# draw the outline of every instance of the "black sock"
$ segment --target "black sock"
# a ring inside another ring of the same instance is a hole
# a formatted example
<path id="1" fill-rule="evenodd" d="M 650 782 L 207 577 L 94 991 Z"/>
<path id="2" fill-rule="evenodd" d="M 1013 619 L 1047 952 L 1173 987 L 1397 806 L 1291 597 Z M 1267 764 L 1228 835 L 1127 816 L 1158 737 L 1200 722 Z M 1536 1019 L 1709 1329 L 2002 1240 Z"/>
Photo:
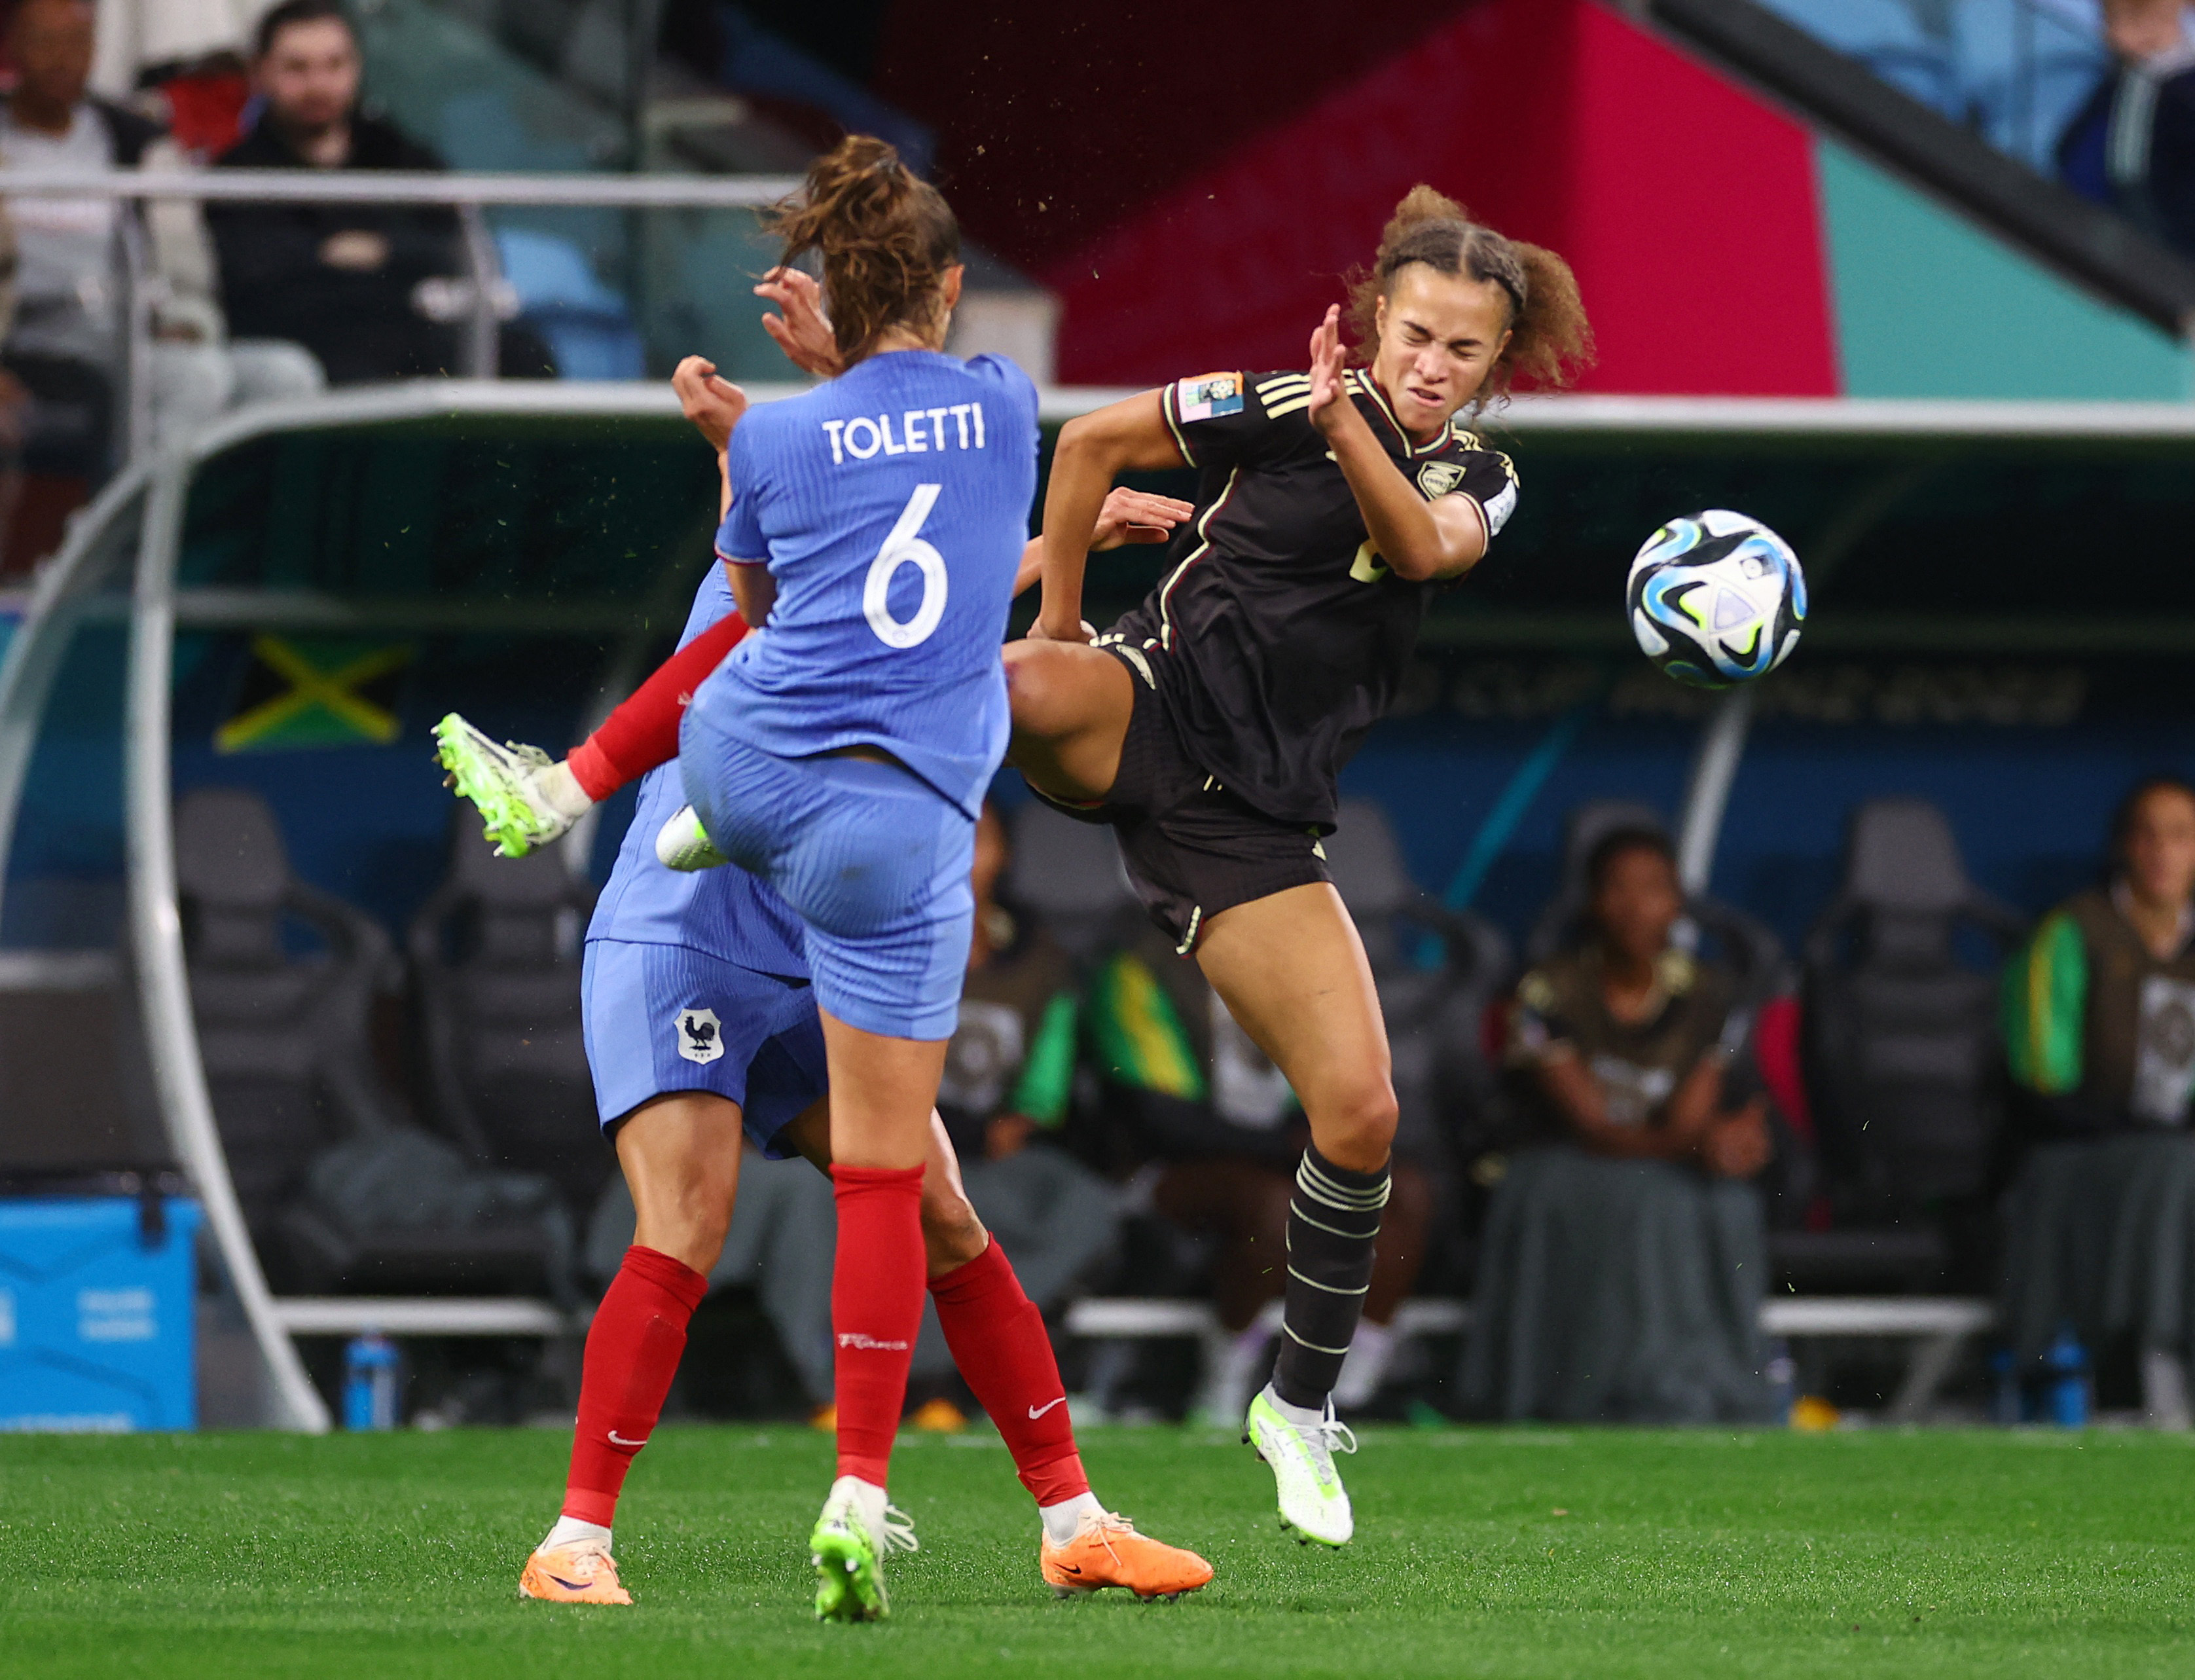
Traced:
<path id="1" fill-rule="evenodd" d="M 1374 1265 L 1374 1244 L 1391 1184 L 1388 1167 L 1366 1174 L 1334 1166 L 1311 1146 L 1299 1163 L 1287 1229 L 1288 1267 L 1282 1336 L 1274 1379 L 1275 1392 L 1289 1405 L 1315 1410 L 1326 1406 L 1357 1324 Z"/>

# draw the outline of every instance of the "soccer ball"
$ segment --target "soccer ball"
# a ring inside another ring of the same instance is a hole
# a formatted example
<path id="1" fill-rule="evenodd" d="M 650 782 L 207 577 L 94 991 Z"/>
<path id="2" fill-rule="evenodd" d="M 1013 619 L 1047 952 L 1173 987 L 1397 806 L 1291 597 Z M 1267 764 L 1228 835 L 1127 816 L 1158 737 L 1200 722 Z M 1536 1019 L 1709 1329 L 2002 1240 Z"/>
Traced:
<path id="1" fill-rule="evenodd" d="M 1796 646 L 1807 611 L 1806 589 L 1800 563 L 1791 548 L 1769 528 L 1743 515 L 1725 510 L 1710 510 L 1668 522 L 1644 545 L 1631 564 L 1627 594 L 1631 625 L 1640 649 L 1668 676 L 1692 686 L 1717 690 L 1757 678 L 1777 667 Z"/>

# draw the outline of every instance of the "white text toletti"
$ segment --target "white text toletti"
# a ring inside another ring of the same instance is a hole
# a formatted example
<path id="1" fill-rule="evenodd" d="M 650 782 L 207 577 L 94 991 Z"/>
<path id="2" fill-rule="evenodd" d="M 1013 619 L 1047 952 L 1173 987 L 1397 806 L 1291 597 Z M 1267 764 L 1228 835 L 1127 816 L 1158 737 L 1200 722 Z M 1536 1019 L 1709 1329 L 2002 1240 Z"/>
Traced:
<path id="1" fill-rule="evenodd" d="M 858 417 L 850 420 L 827 420 L 820 423 L 829 439 L 834 465 L 889 456 L 986 447 L 986 430 L 982 405 L 977 401 L 905 411 L 898 416 Z"/>

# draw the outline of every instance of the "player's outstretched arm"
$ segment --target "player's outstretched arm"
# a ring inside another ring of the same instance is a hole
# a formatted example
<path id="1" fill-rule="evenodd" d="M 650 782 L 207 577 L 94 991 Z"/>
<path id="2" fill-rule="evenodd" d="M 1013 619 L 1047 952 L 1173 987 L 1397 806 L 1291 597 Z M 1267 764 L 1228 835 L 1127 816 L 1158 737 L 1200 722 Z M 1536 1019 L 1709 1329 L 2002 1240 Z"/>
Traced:
<path id="1" fill-rule="evenodd" d="M 1164 418 L 1160 393 L 1152 390 L 1070 420 L 1063 430 L 1055 451 L 1043 517 L 1043 603 L 1030 636 L 1046 639 L 1086 641 L 1080 609 L 1084 569 L 1114 478 L 1122 471 L 1170 469 L 1186 465 Z"/>
<path id="2" fill-rule="evenodd" d="M 1307 414 L 1328 441 L 1358 505 L 1374 550 L 1393 573 L 1414 582 L 1460 576 L 1476 564 L 1486 551 L 1488 534 L 1478 503 L 1466 495 L 1426 500 L 1394 464 L 1347 393 L 1339 306 L 1331 307 L 1310 340 L 1311 401 Z"/>
<path id="3" fill-rule="evenodd" d="M 1161 544 L 1170 540 L 1173 528 L 1195 515 L 1194 505 L 1180 499 L 1119 486 L 1107 495 L 1093 532 L 1090 552 L 1102 551 L 1125 546 Z M 1040 579 L 1044 539 L 1033 538 L 1025 548 L 1016 578 L 1014 593 L 1017 596 Z"/>

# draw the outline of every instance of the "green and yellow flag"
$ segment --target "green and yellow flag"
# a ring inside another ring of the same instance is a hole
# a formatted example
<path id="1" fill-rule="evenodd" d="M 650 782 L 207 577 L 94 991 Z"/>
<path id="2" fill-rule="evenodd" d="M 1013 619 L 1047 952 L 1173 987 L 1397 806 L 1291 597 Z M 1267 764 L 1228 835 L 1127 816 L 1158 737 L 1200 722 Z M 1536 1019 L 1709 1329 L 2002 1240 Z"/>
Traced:
<path id="1" fill-rule="evenodd" d="M 234 714 L 216 731 L 214 744 L 222 753 L 392 742 L 401 730 L 396 697 L 403 671 L 414 657 L 415 647 L 343 638 L 281 638 L 262 634 L 251 641 L 251 660 Z"/>

